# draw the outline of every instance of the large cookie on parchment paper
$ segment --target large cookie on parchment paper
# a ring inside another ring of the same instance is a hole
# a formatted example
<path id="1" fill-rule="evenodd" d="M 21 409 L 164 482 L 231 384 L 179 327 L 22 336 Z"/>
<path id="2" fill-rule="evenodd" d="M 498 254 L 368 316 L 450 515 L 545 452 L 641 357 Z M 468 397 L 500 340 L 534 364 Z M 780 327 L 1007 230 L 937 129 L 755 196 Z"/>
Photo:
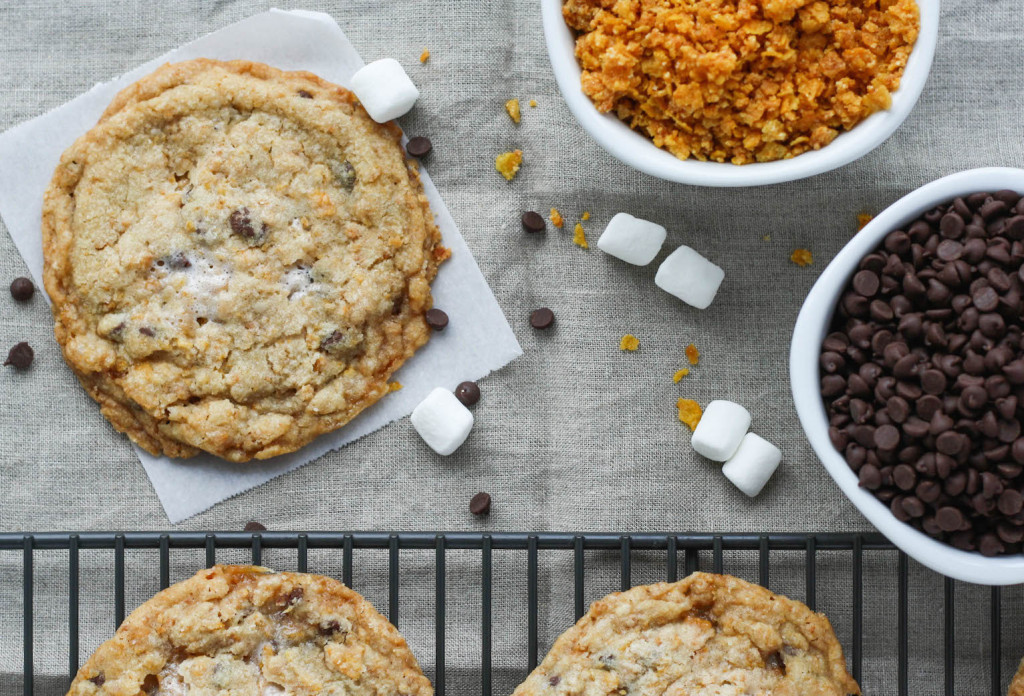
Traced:
<path id="1" fill-rule="evenodd" d="M 389 391 L 388 377 L 429 338 L 424 315 L 431 305 L 430 283 L 446 255 L 414 165 L 405 158 L 395 124 L 375 124 L 350 92 L 308 73 L 284 72 L 255 62 L 199 60 L 165 66 L 119 93 L 96 126 L 64 153 L 45 197 L 43 215 L 46 289 L 53 302 L 56 336 L 67 361 L 112 424 L 149 452 L 184 458 L 205 451 L 236 462 L 295 451 L 319 435 L 342 426 Z"/>

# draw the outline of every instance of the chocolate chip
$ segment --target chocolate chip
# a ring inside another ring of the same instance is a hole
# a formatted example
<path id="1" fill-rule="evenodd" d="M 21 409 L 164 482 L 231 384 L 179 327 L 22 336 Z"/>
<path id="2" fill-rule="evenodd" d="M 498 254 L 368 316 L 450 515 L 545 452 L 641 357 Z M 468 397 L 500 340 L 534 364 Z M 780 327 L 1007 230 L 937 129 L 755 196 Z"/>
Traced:
<path id="1" fill-rule="evenodd" d="M 10 292 L 12 296 L 16 301 L 23 302 L 28 301 L 34 294 L 35 289 L 34 285 L 30 279 L 23 277 L 18 277 L 13 280 L 10 286 Z"/>
<path id="2" fill-rule="evenodd" d="M 19 342 L 10 349 L 9 354 L 4 364 L 6 366 L 12 366 L 21 370 L 27 370 L 31 365 L 34 358 L 34 352 L 30 345 L 26 342 Z"/>
<path id="3" fill-rule="evenodd" d="M 852 284 L 855 291 L 865 297 L 872 297 L 879 291 L 880 280 L 878 276 L 873 272 L 869 270 L 861 270 L 853 276 Z"/>
<path id="4" fill-rule="evenodd" d="M 147 337 L 155 337 L 156 333 L 155 329 L 148 326 L 144 326 L 139 328 L 139 333 Z"/>
<path id="5" fill-rule="evenodd" d="M 258 229 L 253 223 L 250 212 L 248 208 L 243 207 L 232 212 L 229 216 L 229 224 L 231 229 L 234 234 L 240 237 L 252 246 L 257 246 L 262 244 L 266 241 L 269 231 L 266 224 L 260 223 Z"/>
<path id="6" fill-rule="evenodd" d="M 105 674 L 102 672 L 97 673 L 99 674 L 87 679 L 98 687 L 102 686 L 105 682 Z"/>
<path id="7" fill-rule="evenodd" d="M 555 317 L 551 309 L 545 307 L 532 311 L 530 318 L 530 323 L 533 328 L 540 330 L 547 329 L 553 325 Z"/>
<path id="8" fill-rule="evenodd" d="M 549 685 L 553 687 L 557 686 L 560 682 L 561 681 L 560 676 L 556 675 L 551 677 L 550 677 L 548 681 Z"/>
<path id="9" fill-rule="evenodd" d="M 244 531 L 249 532 L 258 532 L 267 531 L 267 528 L 262 524 L 256 521 L 248 521 L 244 527 Z"/>
<path id="10" fill-rule="evenodd" d="M 429 327 L 435 331 L 441 331 L 445 329 L 449 322 L 448 315 L 443 311 L 437 308 L 432 308 L 425 313 L 425 319 Z"/>
<path id="11" fill-rule="evenodd" d="M 352 192 L 357 182 L 357 177 L 355 169 L 351 163 L 347 160 L 341 161 L 331 161 L 330 166 L 333 175 L 339 187 L 346 192 Z"/>
<path id="12" fill-rule="evenodd" d="M 522 214 L 521 219 L 522 228 L 527 232 L 534 233 L 546 231 L 546 223 L 543 217 L 535 211 L 527 211 Z"/>
<path id="13" fill-rule="evenodd" d="M 409 155 L 413 157 L 420 158 L 424 157 L 431 153 L 432 149 L 432 143 L 429 138 L 422 136 L 416 136 L 409 139 L 406 146 L 406 150 Z"/>
<path id="14" fill-rule="evenodd" d="M 299 97 L 306 99 L 312 99 L 313 97 L 312 93 L 304 89 L 300 89 L 297 93 Z"/>
<path id="15" fill-rule="evenodd" d="M 481 492 L 474 495 L 471 499 L 469 506 L 472 514 L 480 516 L 489 514 L 492 500 L 490 495 L 485 492 Z"/>
<path id="16" fill-rule="evenodd" d="M 953 532 L 959 530 L 964 518 L 959 509 L 950 506 L 946 506 L 938 509 L 936 513 L 936 522 L 941 530 L 948 532 Z"/>
<path id="17" fill-rule="evenodd" d="M 457 386 L 454 392 L 459 401 L 466 406 L 470 406 L 476 404 L 479 400 L 481 396 L 480 388 L 475 382 L 469 381 L 464 381 Z"/>

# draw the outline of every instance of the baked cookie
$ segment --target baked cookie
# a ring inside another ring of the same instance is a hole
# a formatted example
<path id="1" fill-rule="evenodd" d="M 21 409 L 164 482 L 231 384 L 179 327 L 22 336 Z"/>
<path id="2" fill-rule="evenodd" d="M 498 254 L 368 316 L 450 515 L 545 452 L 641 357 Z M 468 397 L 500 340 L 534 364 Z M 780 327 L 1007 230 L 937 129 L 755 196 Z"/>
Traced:
<path id="1" fill-rule="evenodd" d="M 643 586 L 611 595 L 594 603 L 588 614 L 559 638 L 538 668 L 516 689 L 514 696 L 724 696 L 745 694 L 764 696 L 847 696 L 861 691 L 847 672 L 842 650 L 827 619 L 801 604 L 731 576 L 695 573 L 681 581 Z"/>
<path id="2" fill-rule="evenodd" d="M 1024 696 L 1024 659 L 1022 659 L 1017 671 L 1012 680 L 1008 689 L 1007 696 Z"/>
<path id="3" fill-rule="evenodd" d="M 296 573 L 275 573 L 265 568 L 250 566 L 215 566 L 162 591 L 130 614 L 110 640 L 102 644 L 76 675 L 67 696 L 117 695 L 264 696 L 339 694 L 350 696 L 432 696 L 433 690 L 403 638 L 365 599 L 339 582 L 326 577 Z"/>
<path id="4" fill-rule="evenodd" d="M 431 305 L 430 283 L 446 255 L 414 165 L 404 157 L 396 125 L 374 123 L 350 92 L 308 73 L 281 71 L 255 62 L 196 60 L 165 66 L 119 93 L 95 127 L 64 153 L 45 196 L 42 222 L 46 289 L 53 302 L 56 335 L 68 364 L 114 426 L 151 453 L 187 458 L 203 450 L 236 462 L 295 451 L 318 435 L 339 428 L 389 391 L 388 377 L 429 338 L 424 315 Z"/>

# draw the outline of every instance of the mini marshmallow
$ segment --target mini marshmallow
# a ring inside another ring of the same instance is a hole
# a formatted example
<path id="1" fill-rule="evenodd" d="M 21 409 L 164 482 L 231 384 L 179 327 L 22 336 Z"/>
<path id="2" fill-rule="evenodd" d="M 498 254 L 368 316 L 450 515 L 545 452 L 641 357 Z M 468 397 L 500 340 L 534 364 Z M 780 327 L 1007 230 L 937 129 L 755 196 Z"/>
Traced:
<path id="1" fill-rule="evenodd" d="M 659 267 L 655 279 L 655 284 L 662 289 L 674 295 L 688 304 L 698 309 L 705 309 L 711 304 L 724 278 L 724 272 L 720 267 L 709 261 L 690 247 L 681 246 L 665 259 Z"/>
<path id="2" fill-rule="evenodd" d="M 380 124 L 402 116 L 410 110 L 418 98 L 419 92 L 400 64 L 395 59 L 385 58 L 368 64 L 355 73 L 351 80 L 351 89 L 372 118 Z"/>
<path id="3" fill-rule="evenodd" d="M 643 266 L 651 262 L 659 252 L 667 234 L 666 229 L 662 226 L 652 222 L 638 218 L 626 213 L 617 213 L 609 222 L 597 243 L 599 249 L 628 263 Z"/>
<path id="4" fill-rule="evenodd" d="M 435 388 L 413 411 L 410 417 L 411 424 L 423 439 L 434 451 L 443 456 L 450 455 L 464 443 L 470 432 L 474 422 L 474 416 L 457 398 L 452 391 L 441 388 Z"/>
<path id="5" fill-rule="evenodd" d="M 753 433 L 748 433 L 744 437 L 737 450 L 722 468 L 722 473 L 738 488 L 750 498 L 758 495 L 777 468 L 782 458 L 782 453 L 776 446 Z"/>
<path id="6" fill-rule="evenodd" d="M 743 407 L 733 402 L 722 400 L 716 400 L 707 405 L 691 438 L 691 445 L 696 452 L 713 461 L 724 462 L 734 455 L 750 425 L 751 419 L 749 412 Z"/>

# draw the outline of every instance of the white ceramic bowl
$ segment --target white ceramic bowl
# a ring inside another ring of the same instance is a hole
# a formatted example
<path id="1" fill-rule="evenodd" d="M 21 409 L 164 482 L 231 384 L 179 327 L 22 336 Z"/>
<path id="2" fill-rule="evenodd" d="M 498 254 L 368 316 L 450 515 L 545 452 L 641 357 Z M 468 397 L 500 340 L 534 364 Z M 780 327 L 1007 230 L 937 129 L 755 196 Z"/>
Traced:
<path id="1" fill-rule="evenodd" d="M 790 379 L 797 414 L 812 447 L 828 472 L 863 515 L 899 548 L 922 564 L 938 572 L 957 579 L 981 584 L 1000 585 L 1024 582 L 1024 555 L 988 558 L 978 553 L 962 551 L 937 541 L 895 518 L 887 506 L 858 485 L 858 478 L 840 453 L 834 449 L 828 435 L 828 421 L 820 391 L 819 357 L 821 344 L 828 330 L 839 297 L 862 258 L 873 251 L 891 230 L 898 229 L 937 205 L 973 192 L 1011 189 L 1024 194 L 1024 169 L 986 168 L 957 173 L 927 184 L 904 197 L 879 214 L 844 247 L 822 273 L 810 292 L 799 314 L 793 334 L 790 353 Z"/>
<path id="2" fill-rule="evenodd" d="M 543 25 L 548 51 L 558 86 L 572 113 L 587 132 L 608 152 L 626 164 L 654 176 L 682 183 L 706 186 L 727 187 L 763 185 L 801 179 L 837 168 L 862 157 L 885 141 L 907 117 L 921 94 L 931 66 L 938 36 L 939 0 L 917 0 L 920 10 L 920 32 L 897 91 L 893 95 L 891 108 L 873 115 L 820 150 L 808 152 L 787 160 L 741 165 L 680 159 L 653 144 L 647 137 L 631 129 L 614 115 L 600 113 L 581 89 L 581 70 L 574 53 L 574 36 L 562 17 L 563 0 L 541 0 Z"/>

